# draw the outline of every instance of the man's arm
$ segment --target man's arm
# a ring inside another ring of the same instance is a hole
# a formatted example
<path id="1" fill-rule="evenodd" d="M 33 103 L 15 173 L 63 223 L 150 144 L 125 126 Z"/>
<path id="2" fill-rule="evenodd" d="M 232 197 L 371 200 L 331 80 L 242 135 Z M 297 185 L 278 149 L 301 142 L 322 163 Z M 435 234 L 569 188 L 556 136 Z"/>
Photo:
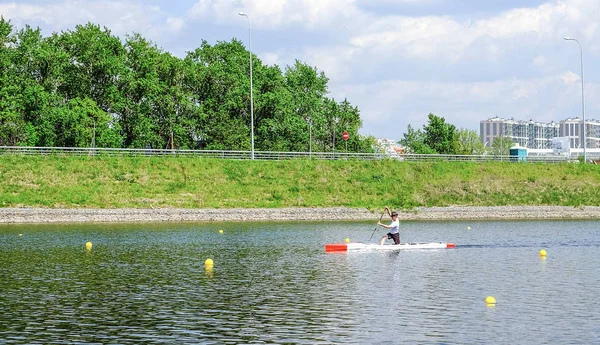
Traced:
<path id="1" fill-rule="evenodd" d="M 390 229 L 391 227 L 391 225 L 386 225 L 380 222 L 378 222 L 378 226 L 379 225 L 387 229 Z"/>

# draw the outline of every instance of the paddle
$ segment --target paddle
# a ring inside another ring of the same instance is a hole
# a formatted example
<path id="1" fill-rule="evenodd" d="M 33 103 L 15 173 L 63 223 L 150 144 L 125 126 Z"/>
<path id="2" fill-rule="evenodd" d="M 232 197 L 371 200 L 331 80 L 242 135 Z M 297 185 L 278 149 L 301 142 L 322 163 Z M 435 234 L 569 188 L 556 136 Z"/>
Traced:
<path id="1" fill-rule="evenodd" d="M 378 227 L 377 224 L 368 242 L 366 243 L 370 243 L 371 240 L 374 234 Z M 382 221 L 381 220 L 385 211 L 385 208 L 383 212 L 382 210 L 382 212 L 379 219 L 378 223 Z"/>

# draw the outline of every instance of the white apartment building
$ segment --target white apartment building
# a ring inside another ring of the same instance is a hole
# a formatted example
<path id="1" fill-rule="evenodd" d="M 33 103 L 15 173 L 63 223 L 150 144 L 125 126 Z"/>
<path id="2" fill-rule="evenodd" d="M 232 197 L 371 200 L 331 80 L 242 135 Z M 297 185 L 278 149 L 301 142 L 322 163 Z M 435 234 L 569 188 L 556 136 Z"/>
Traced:
<path id="1" fill-rule="evenodd" d="M 508 120 L 498 117 L 494 117 L 480 122 L 480 137 L 484 146 L 491 146 L 494 140 L 501 138 L 504 140 L 508 139 L 520 146 L 535 149 L 552 149 L 552 138 L 559 136 L 559 124 L 553 122 L 547 123 L 536 122 L 532 120 L 528 121 L 516 120 L 512 118 Z"/>
<path id="2" fill-rule="evenodd" d="M 577 117 L 575 118 L 569 118 L 560 122 L 560 136 L 569 138 L 571 148 L 583 148 L 583 120 Z M 600 148 L 600 121 L 594 119 L 590 120 L 586 119 L 585 123 L 586 131 L 586 147 L 592 149 Z"/>
<path id="3" fill-rule="evenodd" d="M 569 138 L 570 147 L 575 149 L 579 148 L 583 148 L 583 120 L 577 117 L 563 120 L 558 123 L 553 122 L 545 123 L 530 121 L 515 120 L 512 118 L 508 120 L 499 117 L 495 117 L 487 120 L 480 121 L 480 137 L 484 146 L 491 146 L 495 139 L 502 138 L 502 140 L 508 139 L 521 146 L 533 149 L 552 149 L 552 138 L 559 137 L 564 137 Z M 586 147 L 590 149 L 600 149 L 600 121 L 592 119 L 590 120 L 586 119 L 585 125 L 586 129 Z"/>

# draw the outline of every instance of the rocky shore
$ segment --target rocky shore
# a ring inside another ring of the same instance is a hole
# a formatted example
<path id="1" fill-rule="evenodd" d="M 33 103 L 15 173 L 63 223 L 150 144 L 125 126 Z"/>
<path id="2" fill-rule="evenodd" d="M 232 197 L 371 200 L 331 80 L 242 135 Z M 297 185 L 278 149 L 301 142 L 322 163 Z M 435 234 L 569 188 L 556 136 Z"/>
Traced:
<path id="1" fill-rule="evenodd" d="M 67 223 L 90 222 L 203 222 L 240 221 L 378 221 L 381 210 L 375 212 L 365 209 L 339 207 L 337 208 L 291 208 L 269 209 L 176 209 L 172 208 L 150 209 L 53 209 L 31 208 L 0 208 L 0 223 Z M 511 219 L 515 220 L 532 219 L 600 219 L 600 206 L 571 207 L 557 206 L 520 206 L 476 207 L 457 206 L 445 207 L 417 208 L 413 210 L 400 212 L 400 220 L 418 220 L 437 221 L 460 220 L 492 220 Z"/>

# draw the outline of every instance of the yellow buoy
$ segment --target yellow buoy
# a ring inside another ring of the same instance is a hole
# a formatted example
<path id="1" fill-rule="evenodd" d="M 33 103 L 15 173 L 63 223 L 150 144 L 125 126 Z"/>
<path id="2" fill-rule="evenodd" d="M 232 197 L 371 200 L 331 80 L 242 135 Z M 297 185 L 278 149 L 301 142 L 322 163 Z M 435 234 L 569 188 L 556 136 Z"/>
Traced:
<path id="1" fill-rule="evenodd" d="M 219 233 L 222 234 L 223 234 L 223 230 L 219 230 Z"/>
<path id="2" fill-rule="evenodd" d="M 469 226 L 468 225 L 467 230 L 471 230 L 471 227 Z"/>
<path id="3" fill-rule="evenodd" d="M 19 234 L 19 236 L 22 236 L 22 234 Z"/>
<path id="4" fill-rule="evenodd" d="M 211 268 L 215 265 L 214 264 L 213 260 L 209 258 L 210 259 L 206 259 L 204 263 L 206 268 Z"/>
<path id="5" fill-rule="evenodd" d="M 86 250 L 90 251 L 91 249 L 92 251 L 92 246 L 93 246 L 92 242 L 87 242 L 85 245 Z"/>
<path id="6" fill-rule="evenodd" d="M 214 271 L 212 266 L 208 267 L 205 268 L 205 273 L 207 277 L 212 279 L 214 276 Z"/>
<path id="7" fill-rule="evenodd" d="M 547 253 L 546 254 L 546 250 L 542 249 L 539 253 L 540 257 L 546 257 Z"/>
<path id="8" fill-rule="evenodd" d="M 488 304 L 496 304 L 496 300 L 493 296 L 489 296 L 485 298 L 485 303 Z"/>
<path id="9" fill-rule="evenodd" d="M 350 243 L 350 239 L 348 238 L 346 238 L 345 241 L 345 243 Z"/>

